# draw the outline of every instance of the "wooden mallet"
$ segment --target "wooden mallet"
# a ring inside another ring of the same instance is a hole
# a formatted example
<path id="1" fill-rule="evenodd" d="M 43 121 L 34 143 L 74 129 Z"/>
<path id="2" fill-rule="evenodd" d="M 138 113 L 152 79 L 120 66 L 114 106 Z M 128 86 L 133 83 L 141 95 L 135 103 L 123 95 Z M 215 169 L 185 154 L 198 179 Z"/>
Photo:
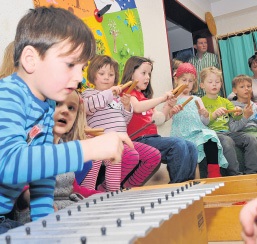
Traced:
<path id="1" fill-rule="evenodd" d="M 182 104 L 183 109 L 184 108 L 186 104 L 187 104 L 194 98 L 192 96 L 190 97 L 183 103 Z"/>
<path id="2" fill-rule="evenodd" d="M 102 128 L 85 128 L 84 130 L 85 134 L 92 136 L 98 136 L 104 134 L 104 129 Z"/>
<path id="3" fill-rule="evenodd" d="M 130 86 L 128 90 L 124 93 L 129 94 L 130 94 L 136 86 L 138 83 L 138 81 L 133 81 L 133 82 Z"/>
<path id="4" fill-rule="evenodd" d="M 182 84 L 176 88 L 173 90 L 172 89 L 172 93 L 173 93 L 175 98 L 177 98 L 183 91 L 185 89 L 188 87 L 186 84 Z"/>
<path id="5" fill-rule="evenodd" d="M 198 100 L 195 100 L 195 103 L 198 109 L 200 109 L 201 108 L 199 103 Z"/>
<path id="6" fill-rule="evenodd" d="M 133 81 L 130 81 L 122 85 L 118 85 L 121 87 L 122 91 L 128 87 L 132 85 Z M 114 93 L 112 94 L 117 95 L 115 91 L 112 92 Z"/>
<path id="7" fill-rule="evenodd" d="M 121 86 L 122 91 L 123 90 L 132 85 L 133 81 L 130 81 L 126 83 L 122 85 Z"/>

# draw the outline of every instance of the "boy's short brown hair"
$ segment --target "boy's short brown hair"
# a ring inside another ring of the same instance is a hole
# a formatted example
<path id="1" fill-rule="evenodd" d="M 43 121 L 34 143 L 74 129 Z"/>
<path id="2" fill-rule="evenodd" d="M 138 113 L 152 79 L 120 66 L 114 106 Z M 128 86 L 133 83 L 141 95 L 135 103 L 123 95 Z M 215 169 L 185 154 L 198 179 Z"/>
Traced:
<path id="1" fill-rule="evenodd" d="M 246 80 L 247 81 L 252 84 L 252 78 L 247 75 L 242 74 L 240 75 L 239 75 L 235 77 L 234 78 L 232 81 L 232 86 L 234 89 L 237 85 Z"/>
<path id="2" fill-rule="evenodd" d="M 212 67 L 208 67 L 203 69 L 200 73 L 200 77 L 201 83 L 203 83 L 208 75 L 211 73 L 212 73 L 218 76 L 219 77 L 221 82 L 223 82 L 222 71 L 219 69 L 213 66 Z"/>
<path id="3" fill-rule="evenodd" d="M 68 55 L 74 51 L 79 47 L 82 46 L 82 51 L 79 58 L 78 63 L 85 63 L 95 55 L 96 48 L 94 36 L 91 31 L 83 21 L 67 10 L 60 8 L 56 8 L 52 7 L 40 7 L 30 10 L 19 22 L 16 31 L 15 41 L 14 64 L 17 68 L 19 65 L 19 59 L 24 48 L 29 45 L 34 47 L 38 52 L 41 58 L 44 58 L 46 51 L 54 45 L 66 40 L 71 44 L 71 47 L 67 54 Z"/>

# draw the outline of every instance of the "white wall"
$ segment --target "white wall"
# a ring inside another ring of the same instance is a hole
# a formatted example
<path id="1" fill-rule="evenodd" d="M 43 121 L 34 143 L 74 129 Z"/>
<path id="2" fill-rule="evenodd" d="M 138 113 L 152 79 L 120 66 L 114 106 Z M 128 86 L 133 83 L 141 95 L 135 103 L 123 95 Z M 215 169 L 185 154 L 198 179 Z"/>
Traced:
<path id="1" fill-rule="evenodd" d="M 169 53 L 166 30 L 165 19 L 162 0 L 135 0 L 139 13 L 143 31 L 145 56 L 154 60 L 154 69 L 152 77 L 153 88 L 156 96 L 160 96 L 171 88 L 171 77 Z M 0 60 L 2 60 L 5 47 L 14 39 L 16 26 L 19 20 L 27 11 L 29 9 L 34 7 L 32 0 L 0 0 L 1 7 L 0 20 L 1 39 L 0 52 Z M 160 133 L 164 135 L 168 135 L 170 129 L 169 122 L 160 128 Z"/>
<path id="2" fill-rule="evenodd" d="M 162 0 L 135 0 L 139 13 L 143 30 L 145 50 L 145 56 L 151 58 L 154 62 L 154 67 L 152 77 L 152 84 L 154 92 L 154 96 L 160 96 L 172 88 L 172 82 L 170 66 L 170 62 L 167 36 L 166 31 L 165 17 L 164 12 Z M 170 132 L 170 121 L 164 124 L 164 125 L 159 127 L 159 134 L 168 136 Z M 161 105 L 157 108 L 160 109 Z"/>
<path id="3" fill-rule="evenodd" d="M 214 17 L 216 23 L 217 31 L 217 35 L 226 35 L 226 34 L 240 31 L 255 27 L 257 27 L 257 6 L 253 7 L 236 12 L 232 14 L 228 14 L 217 17 Z"/>
<path id="4" fill-rule="evenodd" d="M 232 13 L 238 12 L 243 10 L 250 9 L 253 7 L 256 7 L 256 0 L 233 0 L 233 2 L 231 1 L 223 0 L 220 0 L 216 1 L 211 1 L 211 10 L 214 17 L 216 17 Z M 193 0 L 195 1 L 197 0 Z"/>
<path id="5" fill-rule="evenodd" d="M 14 40 L 15 35 L 16 27 L 20 19 L 30 8 L 34 8 L 34 6 L 32 0 L 7 0 L 9 1 L 4 0 L 0 0 L 1 11 L 0 12 L 0 44 L 1 42 L 0 49 L 0 65 L 1 65 L 5 47 L 12 41 Z"/>
<path id="6" fill-rule="evenodd" d="M 217 36 L 222 35 L 239 31 L 254 27 L 257 27 L 257 17 L 256 19 L 257 11 L 257 0 L 176 0 L 187 8 L 197 16 L 205 22 L 205 12 L 210 11 L 214 17 L 216 23 L 217 31 Z"/>

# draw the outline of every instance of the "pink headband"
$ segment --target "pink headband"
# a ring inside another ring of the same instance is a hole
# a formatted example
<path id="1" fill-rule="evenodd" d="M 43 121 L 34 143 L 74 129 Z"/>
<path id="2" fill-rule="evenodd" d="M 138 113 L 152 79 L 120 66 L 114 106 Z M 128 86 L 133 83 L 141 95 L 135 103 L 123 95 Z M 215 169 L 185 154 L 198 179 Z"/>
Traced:
<path id="1" fill-rule="evenodd" d="M 194 66 L 195 65 L 193 65 L 190 63 L 181 63 L 178 67 L 177 71 L 176 72 L 176 77 L 179 77 L 185 73 L 190 73 L 194 75 L 195 75 L 195 77 L 197 76 L 197 72 Z"/>

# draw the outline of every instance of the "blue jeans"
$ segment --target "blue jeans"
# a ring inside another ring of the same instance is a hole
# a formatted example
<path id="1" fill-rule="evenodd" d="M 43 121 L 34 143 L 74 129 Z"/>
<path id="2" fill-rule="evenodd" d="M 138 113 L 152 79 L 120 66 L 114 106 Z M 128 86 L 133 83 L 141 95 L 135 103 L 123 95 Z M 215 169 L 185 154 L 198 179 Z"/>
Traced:
<path id="1" fill-rule="evenodd" d="M 167 164 L 167 169 L 169 173 L 170 179 L 170 183 L 177 183 L 185 181 L 195 179 L 195 170 L 197 165 L 197 161 L 198 153 L 196 146 L 192 143 L 181 138 L 175 137 L 162 137 L 159 135 L 148 135 L 136 139 L 136 141 L 149 145 L 158 149 L 161 153 L 162 160 Z"/>
<path id="2" fill-rule="evenodd" d="M 23 224 L 17 221 L 6 218 L 4 216 L 0 216 L 0 234 L 6 233 L 9 230 L 23 225 Z"/>

